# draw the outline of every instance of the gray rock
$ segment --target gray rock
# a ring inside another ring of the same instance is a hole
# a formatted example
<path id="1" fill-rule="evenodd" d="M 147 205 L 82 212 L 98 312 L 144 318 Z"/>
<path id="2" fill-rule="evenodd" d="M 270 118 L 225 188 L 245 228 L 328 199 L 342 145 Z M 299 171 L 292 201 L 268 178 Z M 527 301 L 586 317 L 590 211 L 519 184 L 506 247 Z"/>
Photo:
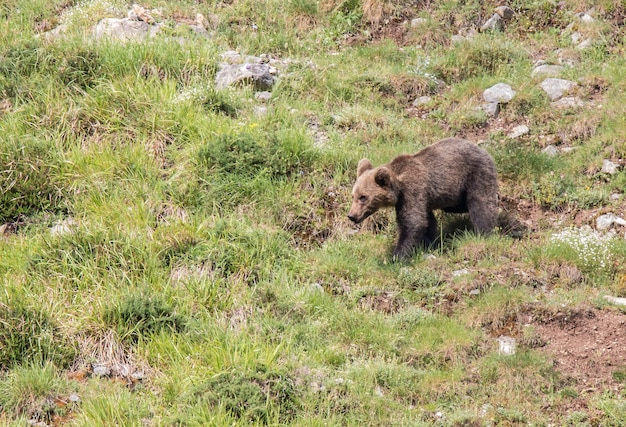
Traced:
<path id="1" fill-rule="evenodd" d="M 132 42 L 141 42 L 156 35 L 161 30 L 162 24 L 157 24 L 151 25 L 144 21 L 134 20 L 126 18 L 121 19 L 117 18 L 105 18 L 97 23 L 93 30 L 93 38 L 98 39 L 109 38 L 107 39 L 123 42 L 131 41 Z"/>
<path id="2" fill-rule="evenodd" d="M 543 149 L 542 152 L 543 153 L 548 156 L 553 157 L 559 154 L 559 149 L 553 145 L 549 145 Z"/>
<path id="3" fill-rule="evenodd" d="M 596 229 L 599 231 L 606 231 L 615 225 L 622 226 L 626 226 L 626 220 L 612 213 L 608 213 L 600 216 L 596 219 Z"/>
<path id="4" fill-rule="evenodd" d="M 546 78 L 539 86 L 547 93 L 551 100 L 555 101 L 559 99 L 565 95 L 569 91 L 578 85 L 575 82 L 567 80 L 555 78 Z"/>
<path id="5" fill-rule="evenodd" d="M 80 402 L 81 399 L 80 399 L 79 395 L 73 393 L 69 395 L 69 401 L 72 403 L 76 403 Z"/>
<path id="6" fill-rule="evenodd" d="M 433 99 L 429 96 L 421 96 L 414 100 L 412 104 L 415 107 L 425 104 L 431 101 Z"/>
<path id="7" fill-rule="evenodd" d="M 564 67 L 560 65 L 546 64 L 537 65 L 533 70 L 531 74 L 532 77 L 556 77 L 561 74 L 564 69 Z"/>
<path id="8" fill-rule="evenodd" d="M 580 43 L 582 39 L 582 34 L 579 32 L 574 32 L 571 34 L 571 38 L 572 44 L 576 45 Z"/>
<path id="9" fill-rule="evenodd" d="M 485 101 L 493 103 L 493 102 L 500 103 L 508 103 L 515 96 L 516 92 L 512 89 L 510 85 L 503 83 L 499 83 L 487 89 L 483 93 L 483 97 Z"/>
<path id="10" fill-rule="evenodd" d="M 529 133 L 530 129 L 525 125 L 519 125 L 512 129 L 512 130 L 508 135 L 509 138 L 513 139 L 518 138 Z"/>
<path id="11" fill-rule="evenodd" d="M 502 17 L 496 13 L 483 24 L 480 28 L 481 32 L 492 31 L 498 31 L 500 32 L 504 30 L 504 23 Z"/>
<path id="12" fill-rule="evenodd" d="M 585 106 L 584 101 L 577 97 L 564 97 L 556 101 L 551 103 L 551 106 L 556 109 L 562 109 L 579 108 Z"/>
<path id="13" fill-rule="evenodd" d="M 508 21 L 513 18 L 513 17 L 515 13 L 510 7 L 506 6 L 500 6 L 495 9 L 496 13 L 502 18 L 506 21 Z"/>
<path id="14" fill-rule="evenodd" d="M 253 84 L 256 89 L 263 90 L 268 90 L 275 84 L 276 78 L 270 72 L 270 67 L 265 64 L 225 64 L 216 76 L 216 88 L 219 90 L 237 84 Z"/>
<path id="15" fill-rule="evenodd" d="M 603 173 L 607 173 L 611 175 L 613 175 L 619 171 L 620 165 L 614 163 L 607 159 L 603 159 L 603 165 L 601 171 Z"/>
<path id="16" fill-rule="evenodd" d="M 497 102 L 489 102 L 484 104 L 479 108 L 483 111 L 492 117 L 496 117 L 499 113 L 500 109 L 499 103 Z"/>

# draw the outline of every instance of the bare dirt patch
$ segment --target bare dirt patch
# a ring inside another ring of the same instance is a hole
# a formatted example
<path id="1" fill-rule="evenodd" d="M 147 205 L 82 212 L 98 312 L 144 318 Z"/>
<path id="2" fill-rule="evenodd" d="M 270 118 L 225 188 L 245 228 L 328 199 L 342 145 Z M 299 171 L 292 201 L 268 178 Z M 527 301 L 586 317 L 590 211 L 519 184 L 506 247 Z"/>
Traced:
<path id="1" fill-rule="evenodd" d="M 568 379 L 572 380 L 579 392 L 592 393 L 610 390 L 616 391 L 623 390 L 626 384 L 626 314 L 616 310 L 607 310 L 589 309 L 578 312 L 558 314 L 549 320 L 541 320 L 534 324 L 537 334 L 545 344 L 540 350 L 553 357 L 555 370 Z"/>

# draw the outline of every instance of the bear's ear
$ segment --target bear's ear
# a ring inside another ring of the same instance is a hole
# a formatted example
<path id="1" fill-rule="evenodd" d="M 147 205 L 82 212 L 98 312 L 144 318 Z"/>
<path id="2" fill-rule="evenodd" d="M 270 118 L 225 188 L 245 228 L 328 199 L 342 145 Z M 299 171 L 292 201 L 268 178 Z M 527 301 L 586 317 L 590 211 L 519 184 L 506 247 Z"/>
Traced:
<path id="1" fill-rule="evenodd" d="M 362 175 L 365 171 L 372 169 L 373 167 L 372 163 L 368 160 L 368 159 L 364 158 L 359 161 L 357 168 L 357 178 Z"/>
<path id="2" fill-rule="evenodd" d="M 376 171 L 375 180 L 375 181 L 379 186 L 384 187 L 389 187 L 391 186 L 392 178 L 390 170 L 385 167 L 381 167 Z"/>

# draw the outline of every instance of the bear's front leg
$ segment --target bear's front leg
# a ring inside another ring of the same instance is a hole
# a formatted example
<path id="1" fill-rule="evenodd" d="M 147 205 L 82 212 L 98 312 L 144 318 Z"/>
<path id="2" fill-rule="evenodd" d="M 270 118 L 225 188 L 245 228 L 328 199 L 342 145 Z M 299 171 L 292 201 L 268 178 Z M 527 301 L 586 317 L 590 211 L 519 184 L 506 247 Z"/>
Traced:
<path id="1" fill-rule="evenodd" d="M 409 212 L 406 210 L 397 210 L 398 238 L 393 254 L 394 259 L 405 259 L 413 255 L 416 248 L 423 240 L 430 227 L 430 222 L 427 214 L 420 212 Z"/>

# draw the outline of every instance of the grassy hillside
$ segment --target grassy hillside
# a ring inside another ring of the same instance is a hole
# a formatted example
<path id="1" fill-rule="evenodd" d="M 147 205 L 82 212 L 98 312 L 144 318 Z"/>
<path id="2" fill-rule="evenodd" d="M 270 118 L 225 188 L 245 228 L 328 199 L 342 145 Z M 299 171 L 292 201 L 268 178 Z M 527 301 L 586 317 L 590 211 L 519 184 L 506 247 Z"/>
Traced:
<path id="1" fill-rule="evenodd" d="M 609 232 L 595 229 L 602 214 L 626 218 L 626 100 L 625 7 L 622 0 L 510 1 L 514 15 L 501 30 L 476 32 L 501 3 L 494 1 L 273 0 L 259 1 L 147 1 L 142 4 L 162 30 L 140 43 L 93 38 L 93 28 L 102 18 L 125 18 L 132 5 L 124 1 L 10 0 L 0 6 L 0 425 L 151 426 L 250 425 L 559 425 L 626 426 L 626 307 L 605 297 L 626 298 L 626 228 L 617 222 Z M 358 160 L 364 156 L 379 164 L 449 136 L 466 137 L 492 153 L 498 168 L 503 215 L 527 232 L 504 229 L 485 238 L 468 230 L 466 217 L 440 214 L 441 242 L 404 263 L 391 262 L 396 218 L 384 211 L 356 231 L 346 218 Z M 228 51 L 259 57 L 277 70 L 269 100 L 260 100 L 251 84 L 218 90 L 214 82 Z M 579 105 L 558 109 L 540 86 L 545 77 L 532 74 L 538 60 L 564 65 L 559 77 L 576 83 L 570 94 Z M 494 118 L 481 109 L 483 91 L 497 83 L 508 83 L 517 93 Z M 502 352 L 497 338 L 515 338 L 515 354 Z M 530 132 L 515 138 L 509 134 L 518 125 L 527 125 Z M 618 170 L 603 168 L 609 160 Z"/>

